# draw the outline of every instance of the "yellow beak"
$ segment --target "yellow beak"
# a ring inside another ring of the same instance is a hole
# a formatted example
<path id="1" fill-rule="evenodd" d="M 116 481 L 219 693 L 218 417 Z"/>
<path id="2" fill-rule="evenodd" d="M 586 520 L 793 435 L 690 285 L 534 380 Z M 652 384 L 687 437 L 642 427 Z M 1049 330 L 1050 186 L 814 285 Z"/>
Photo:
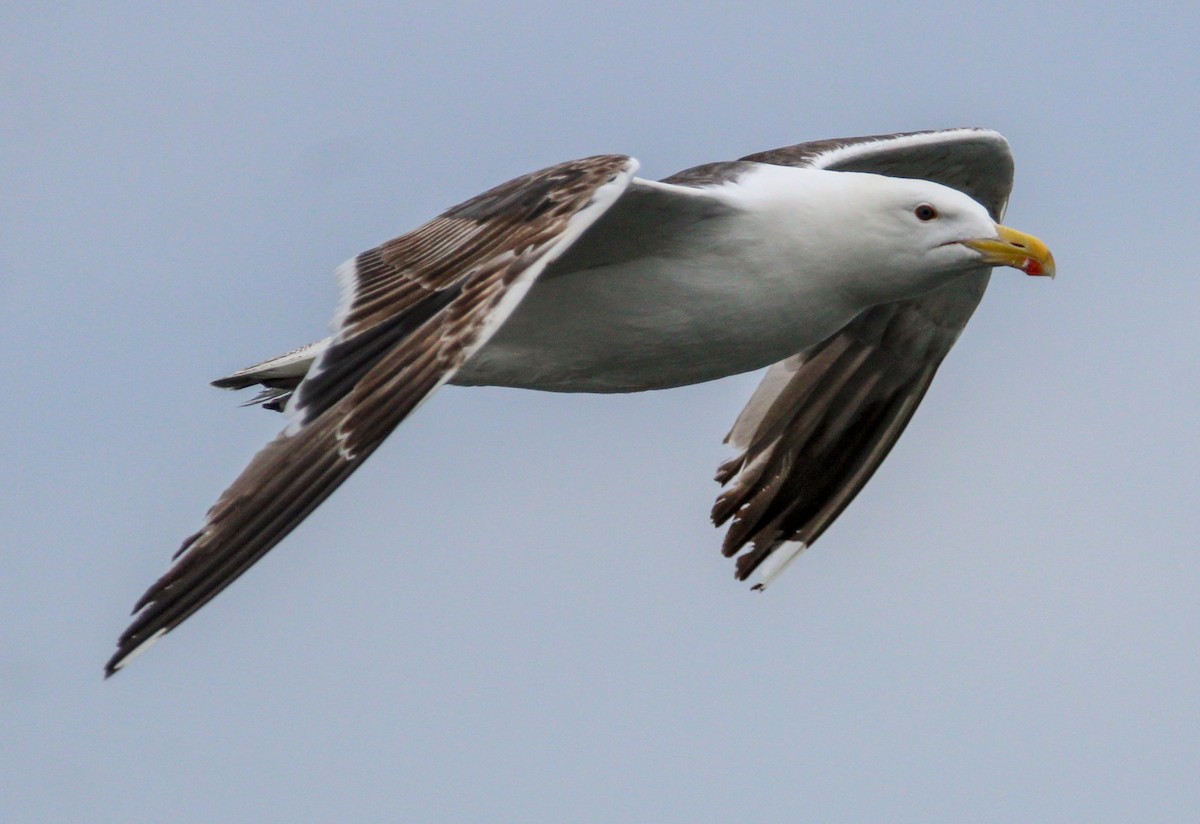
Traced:
<path id="1" fill-rule="evenodd" d="M 1009 266 L 1019 269 L 1032 276 L 1047 276 L 1053 278 L 1056 270 L 1053 256 L 1047 246 L 1038 238 L 1001 225 L 996 225 L 998 237 L 974 240 L 962 241 L 963 245 L 980 252 L 983 256 L 983 264 Z"/>

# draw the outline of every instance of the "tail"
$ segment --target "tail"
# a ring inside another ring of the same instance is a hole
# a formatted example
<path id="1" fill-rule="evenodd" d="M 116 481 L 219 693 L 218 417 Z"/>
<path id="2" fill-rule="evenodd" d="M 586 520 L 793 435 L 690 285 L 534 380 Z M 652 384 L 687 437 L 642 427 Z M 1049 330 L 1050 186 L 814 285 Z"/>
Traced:
<path id="1" fill-rule="evenodd" d="M 261 404 L 264 408 L 275 411 L 283 411 L 294 390 L 304 378 L 314 362 L 329 344 L 330 339 L 326 338 L 240 370 L 211 382 L 214 387 L 237 390 L 257 385 L 263 388 L 258 394 L 242 405 L 247 406 Z"/>

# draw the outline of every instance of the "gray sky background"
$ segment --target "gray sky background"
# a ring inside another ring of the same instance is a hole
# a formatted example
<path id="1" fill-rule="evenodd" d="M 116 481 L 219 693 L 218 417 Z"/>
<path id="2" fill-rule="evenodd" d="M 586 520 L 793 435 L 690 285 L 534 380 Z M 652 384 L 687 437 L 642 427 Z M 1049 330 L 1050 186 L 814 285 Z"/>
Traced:
<path id="1" fill-rule="evenodd" d="M 1200 643 L 1198 274 L 1200 87 L 1196 4 L 747 3 L 352 4 L 336 11 L 297 3 L 12 4 L 0 11 L 0 452 L 0 804 L 5 822 L 646 821 L 986 822 L 1195 820 L 1200 810 Z M 326 506 L 233 587 L 118 677 L 103 683 L 100 669 L 137 598 L 280 419 L 206 386 L 208 379 L 323 335 L 337 298 L 331 272 L 343 260 L 500 181 L 557 161 L 599 152 L 634 153 L 648 177 L 805 139 L 961 125 L 990 125 L 1013 141 L 1018 178 L 1006 223 L 1046 239 L 1060 263 L 1055 283 L 1002 272 L 893 456 L 836 526 L 763 597 L 736 583 L 707 519 L 724 434 L 757 380 L 754 374 L 666 393 L 601 398 L 453 388 L 437 394 Z"/>

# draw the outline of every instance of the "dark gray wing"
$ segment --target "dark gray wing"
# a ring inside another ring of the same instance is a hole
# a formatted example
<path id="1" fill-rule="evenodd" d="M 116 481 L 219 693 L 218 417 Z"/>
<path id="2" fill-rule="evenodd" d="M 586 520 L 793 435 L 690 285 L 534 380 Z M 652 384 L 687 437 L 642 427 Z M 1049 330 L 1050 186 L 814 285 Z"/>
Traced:
<path id="1" fill-rule="evenodd" d="M 727 438 L 738 453 L 719 468 L 716 480 L 725 486 L 712 511 L 716 526 L 732 520 L 722 548 L 726 556 L 738 555 L 735 576 L 744 580 L 763 564 L 763 587 L 800 551 L 813 543 L 849 504 L 881 464 L 909 422 L 943 360 L 962 331 L 985 291 L 991 269 L 984 269 L 920 297 L 868 309 L 833 336 L 805 352 L 772 366 Z M 996 132 L 980 129 L 957 129 L 812 142 L 750 155 L 739 163 L 769 163 L 927 179 L 961 190 L 983 204 L 999 222 L 1012 188 L 1013 164 L 1007 141 Z"/>
<path id="2" fill-rule="evenodd" d="M 259 453 L 209 511 L 203 528 L 184 542 L 168 571 L 135 605 L 135 617 L 105 669 L 109 676 L 144 646 L 180 624 L 270 550 L 361 465 L 395 427 L 464 363 L 502 324 L 543 269 L 621 196 L 637 165 L 625 156 L 599 156 L 562 164 L 508 182 L 450 210 L 420 228 L 359 255 L 339 270 L 343 297 L 335 322 L 335 334 L 288 402 L 291 424 Z"/>

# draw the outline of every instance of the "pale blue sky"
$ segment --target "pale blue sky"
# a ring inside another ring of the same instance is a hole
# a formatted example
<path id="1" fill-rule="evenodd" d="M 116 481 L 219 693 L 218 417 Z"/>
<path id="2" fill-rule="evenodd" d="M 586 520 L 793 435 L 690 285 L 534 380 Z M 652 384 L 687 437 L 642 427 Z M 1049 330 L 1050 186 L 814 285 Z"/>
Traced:
<path id="1" fill-rule="evenodd" d="M 5 822 L 248 822 L 1187 821 L 1200 813 L 1200 644 L 1198 276 L 1200 81 L 1195 3 L 1083 7 L 1065 3 L 747 3 L 354 5 L 336 10 L 299 4 L 9 4 L 0 14 L 0 407 L 5 485 L 0 500 L 0 804 Z M 667 393 L 602 398 L 454 388 L 441 392 L 295 534 L 218 599 L 118 677 L 102 683 L 101 669 L 133 603 L 219 492 L 281 421 L 205 385 L 209 379 L 322 335 L 336 300 L 331 271 L 346 258 L 501 180 L 554 162 L 603 151 L 637 155 L 647 177 L 805 139 L 961 125 L 993 126 L 1012 140 L 1018 174 L 1007 222 L 1050 243 L 1060 267 L 1055 283 L 1002 271 L 904 438 L 858 502 L 765 596 L 735 582 L 707 518 L 723 436 L 757 379 L 751 375 Z"/>

